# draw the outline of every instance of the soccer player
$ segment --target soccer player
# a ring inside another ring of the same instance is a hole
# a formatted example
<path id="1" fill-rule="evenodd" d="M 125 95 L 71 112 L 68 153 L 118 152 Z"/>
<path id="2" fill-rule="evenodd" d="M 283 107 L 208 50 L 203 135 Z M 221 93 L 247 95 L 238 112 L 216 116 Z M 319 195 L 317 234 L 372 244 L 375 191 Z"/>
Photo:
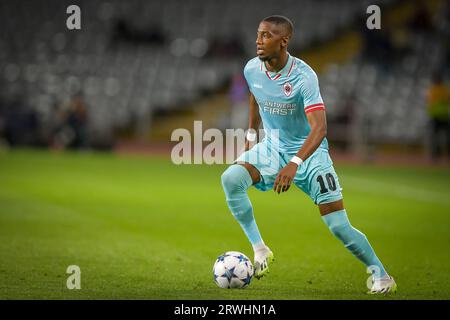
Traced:
<path id="1" fill-rule="evenodd" d="M 278 193 L 288 191 L 292 183 L 302 190 L 317 204 L 323 221 L 335 237 L 339 239 L 350 252 L 372 270 L 372 286 L 368 293 L 372 294 L 394 292 L 397 286 L 393 278 L 389 276 L 364 234 L 351 225 L 344 207 L 340 184 L 328 152 L 326 116 L 324 104 L 320 94 L 318 80 L 314 71 L 303 61 L 288 54 L 287 47 L 293 33 L 293 24 L 288 18 L 281 16 L 270 16 L 261 21 L 257 30 L 256 47 L 257 56 L 249 61 L 244 68 L 244 73 L 250 92 L 249 129 L 246 137 L 245 150 L 222 175 L 222 184 L 229 209 L 242 228 L 254 248 L 255 277 L 259 279 L 269 273 L 269 266 L 274 260 L 274 254 L 264 242 L 256 224 L 251 203 L 247 194 L 248 188 L 253 185 L 262 192 L 271 189 Z M 251 143 L 257 139 L 255 131 L 263 121 L 265 138 L 250 148 Z"/>

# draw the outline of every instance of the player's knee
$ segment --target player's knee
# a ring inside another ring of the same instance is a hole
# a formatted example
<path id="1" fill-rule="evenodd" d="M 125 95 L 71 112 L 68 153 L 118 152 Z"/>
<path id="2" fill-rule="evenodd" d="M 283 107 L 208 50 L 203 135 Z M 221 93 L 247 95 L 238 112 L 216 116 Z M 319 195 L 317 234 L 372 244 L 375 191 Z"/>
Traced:
<path id="1" fill-rule="evenodd" d="M 221 176 L 221 180 L 223 188 L 225 191 L 230 190 L 234 188 L 236 184 L 236 180 L 234 176 L 230 170 L 229 169 L 231 168 L 229 168 L 223 172 Z"/>
<path id="2" fill-rule="evenodd" d="M 232 165 L 225 170 L 221 176 L 221 180 L 223 188 L 226 192 L 230 192 L 240 190 L 242 189 L 244 183 L 244 179 L 242 175 L 242 169 L 240 165 Z"/>

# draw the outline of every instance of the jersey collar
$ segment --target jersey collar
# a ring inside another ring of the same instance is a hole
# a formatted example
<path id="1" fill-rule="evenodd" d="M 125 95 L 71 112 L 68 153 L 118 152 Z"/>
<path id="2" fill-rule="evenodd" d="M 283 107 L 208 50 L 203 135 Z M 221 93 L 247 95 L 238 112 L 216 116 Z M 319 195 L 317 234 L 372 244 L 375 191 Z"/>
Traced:
<path id="1" fill-rule="evenodd" d="M 263 61 L 260 62 L 260 70 L 265 73 L 267 77 L 271 80 L 275 80 L 279 79 L 284 73 L 288 78 L 291 73 L 295 64 L 295 60 L 288 52 L 288 59 L 286 64 L 280 71 L 276 73 L 274 72 L 268 71 Z"/>

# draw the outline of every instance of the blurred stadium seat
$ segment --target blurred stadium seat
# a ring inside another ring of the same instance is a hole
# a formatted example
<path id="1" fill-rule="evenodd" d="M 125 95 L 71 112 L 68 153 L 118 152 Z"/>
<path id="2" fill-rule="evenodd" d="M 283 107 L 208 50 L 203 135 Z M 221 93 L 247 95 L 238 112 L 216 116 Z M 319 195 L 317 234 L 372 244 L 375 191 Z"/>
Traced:
<path id="1" fill-rule="evenodd" d="M 117 129 L 142 127 L 141 121 L 150 122 L 155 110 L 170 110 L 194 101 L 205 92 L 212 91 L 227 82 L 235 73 L 240 72 L 246 60 L 253 56 L 256 27 L 261 18 L 273 14 L 283 14 L 293 19 L 297 33 L 291 45 L 293 53 L 301 53 L 318 44 L 322 44 L 349 30 L 367 16 L 365 11 L 370 1 L 335 0 L 305 1 L 284 0 L 280 1 L 259 0 L 218 2 L 205 0 L 179 1 L 173 0 L 101 1 L 75 1 L 82 8 L 82 30 L 70 31 L 65 26 L 67 7 L 72 1 L 47 0 L 43 1 L 0 1 L 0 24 L 3 31 L 0 35 L 0 104 L 6 109 L 9 100 L 19 97 L 24 106 L 36 111 L 40 123 L 44 126 L 53 120 L 54 105 L 61 105 L 76 93 L 82 92 L 88 109 L 92 139 L 107 140 L 112 139 Z M 380 141 L 421 142 L 426 125 L 424 94 L 432 71 L 444 65 L 448 58 L 448 47 L 442 46 L 442 36 L 448 35 L 448 22 L 445 15 L 433 14 L 433 29 L 417 33 L 407 29 L 407 50 L 400 58 L 384 62 L 369 59 L 363 52 L 344 63 L 332 63 L 326 66 L 320 74 L 321 87 L 331 120 L 344 111 L 350 98 L 357 107 L 354 112 L 362 117 L 371 119 L 369 139 Z M 387 7 L 397 5 L 403 1 L 386 0 L 376 2 Z"/>

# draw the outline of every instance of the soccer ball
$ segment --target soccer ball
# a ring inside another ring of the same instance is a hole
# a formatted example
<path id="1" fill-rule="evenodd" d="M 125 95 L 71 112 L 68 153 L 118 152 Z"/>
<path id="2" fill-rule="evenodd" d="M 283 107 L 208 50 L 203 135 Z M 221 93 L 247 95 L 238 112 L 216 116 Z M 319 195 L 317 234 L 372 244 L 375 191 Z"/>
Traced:
<path id="1" fill-rule="evenodd" d="M 229 251 L 219 256 L 214 265 L 213 270 L 214 282 L 221 288 L 244 288 L 248 286 L 253 276 L 254 269 L 252 264 L 248 257 L 241 252 L 233 251 Z"/>

